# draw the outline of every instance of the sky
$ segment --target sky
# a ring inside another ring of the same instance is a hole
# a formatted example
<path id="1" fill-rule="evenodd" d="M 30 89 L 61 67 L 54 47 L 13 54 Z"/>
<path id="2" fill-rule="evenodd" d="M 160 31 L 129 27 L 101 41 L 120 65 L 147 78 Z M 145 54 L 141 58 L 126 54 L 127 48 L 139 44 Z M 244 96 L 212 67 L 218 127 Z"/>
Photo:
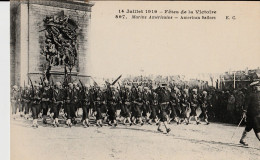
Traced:
<path id="1" fill-rule="evenodd" d="M 195 5 L 189 5 L 185 2 L 96 2 L 92 8 L 90 29 L 89 32 L 89 52 L 90 56 L 88 66 L 90 75 L 100 77 L 116 77 L 121 74 L 125 75 L 130 74 L 136 75 L 147 74 L 175 75 L 179 74 L 183 75 L 203 73 L 221 73 L 232 70 L 243 70 L 247 67 L 250 69 L 254 69 L 260 66 L 259 62 L 260 56 L 260 24 L 258 20 L 260 15 L 260 3 L 232 2 L 201 2 L 188 2 Z M 163 10 L 167 9 L 178 10 L 194 10 L 198 9 L 205 10 L 217 10 L 216 20 L 137 20 L 133 19 L 129 16 L 127 20 L 121 20 L 114 18 L 119 9 L 152 9 Z M 226 20 L 225 16 L 236 16 L 236 20 Z"/>

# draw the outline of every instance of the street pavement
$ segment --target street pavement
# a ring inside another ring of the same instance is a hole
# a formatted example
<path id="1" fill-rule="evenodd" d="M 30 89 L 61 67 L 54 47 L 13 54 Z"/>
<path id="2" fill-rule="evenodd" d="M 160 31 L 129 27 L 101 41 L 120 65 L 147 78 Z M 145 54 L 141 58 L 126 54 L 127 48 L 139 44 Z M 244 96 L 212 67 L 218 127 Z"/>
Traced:
<path id="1" fill-rule="evenodd" d="M 55 128 L 50 125 L 43 125 L 39 119 L 39 128 L 35 129 L 31 127 L 33 121 L 22 118 L 11 119 L 11 160 L 104 160 L 162 160 L 181 159 L 204 160 L 239 160 L 259 160 L 260 154 L 260 144 L 255 136 L 253 131 L 250 132 L 246 140 L 249 146 L 245 147 L 239 144 L 239 140 L 244 128 L 222 123 L 212 123 L 208 126 L 203 123 L 197 126 L 193 120 L 190 125 L 178 125 L 174 123 L 170 124 L 171 132 L 168 134 L 165 133 L 165 128 L 162 127 L 164 133 L 158 133 L 156 124 L 150 125 L 146 124 L 143 126 L 139 125 L 131 126 L 125 126 L 120 123 L 117 127 L 105 126 L 101 127 L 93 126 L 84 129 L 81 122 L 70 128 L 63 124 L 59 127 Z M 232 139 L 233 132 L 235 133 Z"/>

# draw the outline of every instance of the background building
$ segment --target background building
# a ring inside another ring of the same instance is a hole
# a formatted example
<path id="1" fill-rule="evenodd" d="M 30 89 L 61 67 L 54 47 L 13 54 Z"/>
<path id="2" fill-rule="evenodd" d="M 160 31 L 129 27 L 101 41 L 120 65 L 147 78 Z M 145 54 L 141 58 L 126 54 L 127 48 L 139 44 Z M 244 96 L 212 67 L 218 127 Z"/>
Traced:
<path id="1" fill-rule="evenodd" d="M 254 81 L 259 80 L 260 80 L 260 68 L 256 68 L 258 69 L 254 69 L 248 70 L 249 69 L 244 70 L 229 72 L 225 72 L 222 76 L 221 74 L 220 82 L 219 84 L 221 89 L 239 89 L 244 88 L 250 86 L 248 85 Z"/>

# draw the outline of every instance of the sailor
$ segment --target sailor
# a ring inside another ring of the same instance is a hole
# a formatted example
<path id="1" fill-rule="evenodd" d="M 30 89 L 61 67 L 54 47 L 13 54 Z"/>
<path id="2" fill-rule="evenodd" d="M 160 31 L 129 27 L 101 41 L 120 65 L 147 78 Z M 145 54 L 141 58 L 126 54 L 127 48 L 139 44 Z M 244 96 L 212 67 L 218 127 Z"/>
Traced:
<path id="1" fill-rule="evenodd" d="M 207 125 L 209 124 L 208 119 L 207 111 L 208 113 L 207 108 L 208 106 L 212 106 L 208 98 L 207 92 L 205 91 L 203 91 L 201 96 L 200 99 L 200 104 L 203 116 L 204 116 L 204 119 Z"/>
<path id="2" fill-rule="evenodd" d="M 26 116 L 24 116 L 27 120 L 29 118 L 29 114 L 30 104 L 30 86 L 25 86 L 25 87 L 23 91 L 22 96 L 24 108 L 24 115 Z"/>
<path id="3" fill-rule="evenodd" d="M 170 106 L 171 110 L 169 122 L 169 124 L 171 120 L 174 119 L 177 123 L 178 124 L 180 123 L 180 119 L 177 118 L 180 117 L 180 112 L 179 99 L 177 95 L 177 88 L 172 90 L 169 87 L 170 97 Z"/>
<path id="4" fill-rule="evenodd" d="M 113 122 L 114 126 L 117 126 L 116 115 L 116 109 L 118 102 L 119 104 L 119 98 L 115 95 L 117 94 L 115 89 L 116 88 L 112 87 L 112 95 L 109 95 L 112 97 L 109 97 L 109 101 L 108 110 L 107 114 L 108 114 L 109 123 L 108 123 L 111 127 Z"/>
<path id="5" fill-rule="evenodd" d="M 40 113 L 41 103 L 42 96 L 41 95 L 40 86 L 38 84 L 34 84 L 34 86 L 32 88 L 31 97 L 30 95 L 31 99 L 31 103 L 32 101 L 31 105 L 32 109 L 33 123 L 32 127 L 37 128 L 38 128 L 38 122 L 37 124 L 38 118 L 38 114 Z"/>
<path id="6" fill-rule="evenodd" d="M 19 100 L 18 105 L 20 116 L 20 117 L 24 117 L 24 113 L 25 103 L 23 97 L 23 92 L 25 91 L 25 87 L 23 88 L 24 87 L 20 87 L 18 90 L 19 97 L 20 101 Z"/>
<path id="7" fill-rule="evenodd" d="M 15 84 L 12 88 L 11 99 L 12 113 L 13 119 L 15 119 L 16 114 L 20 99 L 18 88 L 17 84 L 16 86 Z"/>
<path id="8" fill-rule="evenodd" d="M 158 126 L 159 121 L 158 117 L 159 113 L 159 104 L 158 99 L 159 101 L 158 96 L 158 94 L 154 91 L 152 91 L 152 98 L 151 107 L 151 111 L 150 118 L 148 123 L 151 125 L 152 123 L 152 119 Z"/>
<path id="9" fill-rule="evenodd" d="M 121 94 L 122 100 L 121 111 L 121 115 L 124 117 L 123 124 L 126 125 L 126 122 L 127 120 L 130 126 L 132 125 L 131 118 L 131 93 L 130 89 L 131 91 L 131 86 L 125 86 L 125 88 L 126 89 L 122 90 L 122 96 Z"/>
<path id="10" fill-rule="evenodd" d="M 50 88 L 48 80 L 45 80 L 43 85 L 44 85 L 42 89 L 42 93 L 41 95 L 42 97 L 41 102 L 41 106 L 43 121 L 44 124 L 47 124 L 47 114 L 50 107 L 51 92 L 51 88 Z"/>
<path id="11" fill-rule="evenodd" d="M 192 91 L 192 95 L 190 97 L 190 103 L 191 111 L 189 119 L 190 122 L 191 117 L 194 116 L 195 120 L 197 125 L 201 123 L 198 121 L 198 117 L 196 111 L 198 109 L 199 105 L 199 97 L 197 93 L 197 89 L 193 89 Z"/>
<path id="12" fill-rule="evenodd" d="M 189 124 L 188 115 L 187 113 L 190 108 L 190 102 L 189 104 L 188 94 L 187 90 L 184 90 L 180 97 L 180 103 L 181 113 L 181 117 L 185 122 L 187 126 Z M 181 122 L 182 121 L 178 122 L 181 123 Z"/>
<path id="13" fill-rule="evenodd" d="M 74 98 L 75 94 L 74 96 L 75 92 L 73 90 L 73 85 L 72 83 L 68 83 L 68 87 L 66 88 L 65 97 L 65 107 L 67 114 L 67 119 L 66 123 L 70 128 L 72 125 L 72 120 L 70 120 L 74 117 L 75 111 L 74 106 L 74 102 L 72 101 L 76 100 Z"/>
<path id="14" fill-rule="evenodd" d="M 76 81 L 75 83 L 74 81 L 73 86 L 74 97 L 73 104 L 73 110 L 74 110 L 72 118 L 72 123 L 75 124 L 77 123 L 76 118 L 78 116 L 78 112 L 80 105 L 80 94 L 79 96 L 80 91 L 79 87 Z"/>
<path id="15" fill-rule="evenodd" d="M 170 96 L 169 91 L 168 91 L 164 88 L 160 87 L 158 91 L 159 106 L 160 110 L 159 119 L 160 119 L 157 130 L 160 132 L 163 132 L 160 127 L 161 127 L 161 123 L 163 123 L 167 133 L 168 133 L 172 130 L 167 126 L 167 122 L 168 116 L 167 118 L 167 113 L 169 109 Z"/>
<path id="16" fill-rule="evenodd" d="M 64 103 L 64 89 L 63 91 L 62 86 L 60 82 L 56 82 L 56 83 L 55 87 L 53 91 L 53 95 L 52 102 L 53 102 L 52 111 L 54 115 L 53 116 L 54 122 L 53 120 L 53 125 L 54 127 L 58 127 L 59 125 L 58 116 L 59 118 L 59 112 L 62 107 Z"/>
<path id="17" fill-rule="evenodd" d="M 104 94 L 99 88 L 97 91 L 95 102 L 95 106 L 94 104 L 95 108 L 94 109 L 96 116 L 96 125 L 100 127 L 104 126 L 103 125 L 102 118 L 103 120 L 102 111 L 103 110 L 107 110 L 103 108 L 106 108 L 104 107 L 106 103 L 105 101 L 106 101 Z"/>
<path id="18" fill-rule="evenodd" d="M 91 87 L 87 84 L 84 84 L 86 85 L 82 88 L 81 92 L 82 98 L 82 105 L 83 115 L 82 119 L 83 121 L 83 126 L 86 127 L 84 128 L 89 127 L 89 113 L 91 101 L 91 96 L 89 91 L 89 87 Z"/>
<path id="19" fill-rule="evenodd" d="M 151 92 L 148 87 L 144 87 L 143 89 L 144 89 L 143 95 L 143 99 L 142 112 L 142 116 L 145 117 L 146 121 L 149 122 L 149 116 L 151 112 L 150 104 L 152 100 L 151 96 Z"/>
<path id="20" fill-rule="evenodd" d="M 142 115 L 141 108 L 143 104 L 143 97 L 142 90 L 142 86 L 140 86 L 139 85 L 138 90 L 135 91 L 132 98 L 134 99 L 132 99 L 133 101 L 132 100 L 133 108 L 133 124 L 137 125 L 135 124 L 137 124 L 137 119 L 139 123 L 140 122 L 141 126 L 142 125 L 144 124 L 142 120 L 142 116 L 141 118 Z"/>

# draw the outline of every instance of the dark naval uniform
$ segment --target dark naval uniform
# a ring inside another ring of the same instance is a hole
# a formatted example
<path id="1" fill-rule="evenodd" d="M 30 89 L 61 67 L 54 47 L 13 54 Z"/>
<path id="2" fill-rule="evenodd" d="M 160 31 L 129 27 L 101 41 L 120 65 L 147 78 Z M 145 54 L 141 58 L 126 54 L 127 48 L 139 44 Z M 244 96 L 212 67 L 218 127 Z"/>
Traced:
<path id="1" fill-rule="evenodd" d="M 90 106 L 92 101 L 91 97 L 92 97 L 89 91 L 87 91 L 83 89 L 81 91 L 81 101 L 83 113 L 83 115 L 82 119 L 85 120 L 87 117 L 87 119 L 89 118 L 89 114 Z"/>
<path id="2" fill-rule="evenodd" d="M 143 101 L 142 94 L 139 92 L 135 94 L 133 101 L 134 101 L 133 106 L 133 110 L 132 112 L 134 117 L 136 118 L 140 118 L 141 116 L 141 108 L 143 104 Z"/>
<path id="3" fill-rule="evenodd" d="M 78 100 L 77 98 L 78 94 L 77 96 L 77 91 L 73 89 L 69 89 L 71 88 L 67 89 L 65 96 L 66 97 L 66 101 L 65 106 L 67 114 L 67 119 L 70 119 L 75 118 L 75 105 Z"/>
<path id="4" fill-rule="evenodd" d="M 131 93 L 128 91 L 127 91 L 123 93 L 121 97 L 122 97 L 122 104 L 121 108 L 122 106 L 121 110 L 122 114 L 121 115 L 126 118 L 129 117 L 131 117 Z"/>
<path id="5" fill-rule="evenodd" d="M 190 98 L 190 103 L 191 111 L 190 116 L 197 116 L 196 111 L 196 110 L 199 106 L 199 98 L 197 94 L 192 94 Z"/>
<path id="6" fill-rule="evenodd" d="M 204 117 L 204 119 L 208 119 L 208 118 L 207 111 L 208 113 L 207 107 L 211 105 L 210 100 L 209 102 L 208 96 L 204 95 L 203 94 L 200 98 L 200 100 L 199 100 L 202 112 L 202 113 Z"/>
<path id="7" fill-rule="evenodd" d="M 95 106 L 94 110 L 96 111 L 96 120 L 100 120 L 103 119 L 102 113 L 106 113 L 106 109 L 105 104 L 104 105 L 106 99 L 105 98 L 104 94 L 100 91 L 98 91 L 98 93 L 96 95 L 95 105 L 93 106 Z"/>
<path id="8" fill-rule="evenodd" d="M 38 114 L 40 113 L 41 99 L 42 95 L 41 97 L 41 91 L 38 89 L 34 89 L 34 91 L 32 91 L 31 98 L 31 103 L 32 101 L 31 105 L 32 109 L 32 113 L 33 119 L 38 119 Z"/>
<path id="9" fill-rule="evenodd" d="M 50 107 L 51 91 L 51 90 L 50 86 L 44 86 L 42 90 L 42 92 L 41 97 L 42 95 L 41 104 L 41 109 L 43 112 L 43 114 L 42 114 L 44 118 L 44 123 L 46 123 L 46 118 L 48 110 Z"/>
<path id="10" fill-rule="evenodd" d="M 19 96 L 20 98 L 19 91 L 17 90 L 12 90 L 11 97 L 12 112 L 12 114 L 16 114 L 19 103 Z"/>
<path id="11" fill-rule="evenodd" d="M 151 108 L 151 112 L 150 119 L 151 119 L 155 120 L 157 117 L 158 114 L 159 116 L 159 104 L 158 99 L 159 101 L 158 96 L 159 95 L 155 93 L 155 92 L 153 92 L 152 97 Z"/>
<path id="12" fill-rule="evenodd" d="M 180 116 L 180 113 L 179 100 L 176 93 L 172 92 L 170 94 L 170 104 L 171 112 L 170 117 L 174 119 L 175 118 L 178 116 Z M 177 111 L 179 112 L 176 112 Z"/>
<path id="13" fill-rule="evenodd" d="M 147 113 L 151 113 L 150 103 L 151 101 L 151 96 L 147 91 L 143 93 L 143 102 L 144 102 L 142 106 L 142 111 L 143 109 L 142 116 L 145 116 L 143 117 L 147 116 Z"/>
<path id="14" fill-rule="evenodd" d="M 108 113 L 108 117 L 110 121 L 112 121 L 116 120 L 116 110 L 118 102 L 118 100 L 114 95 L 110 101 L 108 108 L 108 112 L 106 113 Z"/>
<path id="15" fill-rule="evenodd" d="M 59 114 L 59 111 L 62 107 L 64 103 L 64 91 L 63 89 L 59 89 L 57 88 L 53 90 L 53 102 L 52 111 L 54 114 L 53 118 L 58 118 Z"/>
<path id="16" fill-rule="evenodd" d="M 168 91 L 164 89 L 160 89 L 158 96 L 159 96 L 160 111 L 159 118 L 161 122 L 163 122 L 167 121 L 167 113 L 169 110 L 170 95 L 169 91 Z"/>
<path id="17" fill-rule="evenodd" d="M 186 113 L 190 106 L 189 105 L 189 101 L 187 96 L 185 95 L 187 94 L 182 94 L 180 98 L 181 113 L 181 117 L 184 118 L 188 118 L 187 115 L 187 113 Z"/>
<path id="18" fill-rule="evenodd" d="M 257 92 L 251 93 L 246 100 L 246 102 L 245 106 L 247 109 L 247 119 L 246 126 L 245 130 L 248 132 L 253 129 L 255 133 L 259 133 L 260 131 L 260 93 L 259 91 Z"/>
<path id="19" fill-rule="evenodd" d="M 22 96 L 22 98 L 24 109 L 25 116 L 27 114 L 29 114 L 30 102 L 30 90 L 27 88 L 26 87 L 23 91 Z"/>

